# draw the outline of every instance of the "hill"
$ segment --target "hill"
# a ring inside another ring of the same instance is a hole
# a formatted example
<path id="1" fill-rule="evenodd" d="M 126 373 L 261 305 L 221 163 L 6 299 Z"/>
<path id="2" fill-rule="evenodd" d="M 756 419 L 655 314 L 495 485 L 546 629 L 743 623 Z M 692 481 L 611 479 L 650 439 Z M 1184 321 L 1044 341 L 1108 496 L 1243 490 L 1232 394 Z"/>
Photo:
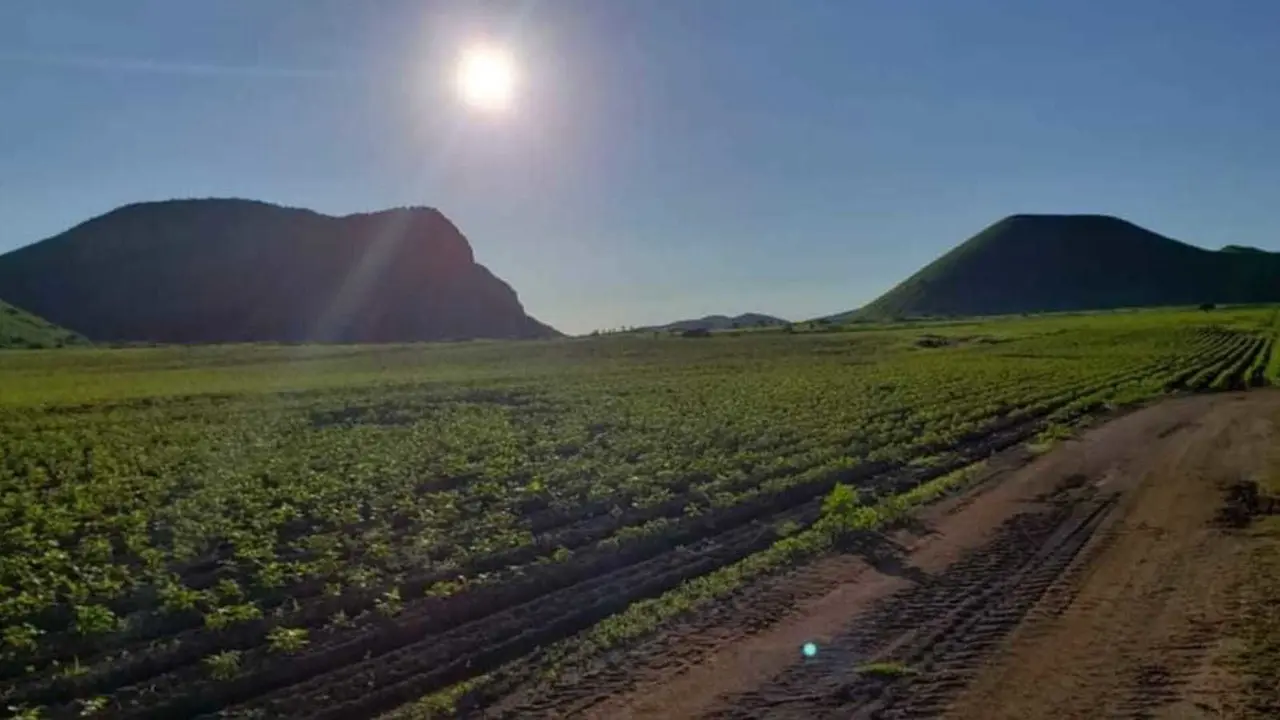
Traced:
<path id="1" fill-rule="evenodd" d="M 85 343 L 85 338 L 4 302 L 0 300 L 0 349 L 23 348 L 27 349 L 60 347 Z"/>
<path id="2" fill-rule="evenodd" d="M 851 316 L 866 319 L 930 316 L 983 315 L 1214 303 L 1280 302 L 1280 254 L 1232 245 L 1215 252 L 1170 239 L 1118 218 L 1098 215 L 1015 215 L 996 222 L 913 275 Z"/>
<path id="3" fill-rule="evenodd" d="M 95 340 L 189 343 L 263 341 L 381 342 L 481 338 L 535 338 L 559 334 L 526 315 L 513 289 L 475 261 L 469 242 L 445 216 L 433 208 L 407 208 L 339 217 L 247 200 L 209 199 L 143 203 L 122 207 L 51 238 L 0 256 L 0 292 L 10 301 Z"/>
<path id="4" fill-rule="evenodd" d="M 733 317 L 722 315 L 709 315 L 701 318 L 676 321 L 665 325 L 645 329 L 647 330 L 721 330 L 739 328 L 764 327 L 786 325 L 789 321 L 776 317 L 758 313 L 745 313 Z"/>

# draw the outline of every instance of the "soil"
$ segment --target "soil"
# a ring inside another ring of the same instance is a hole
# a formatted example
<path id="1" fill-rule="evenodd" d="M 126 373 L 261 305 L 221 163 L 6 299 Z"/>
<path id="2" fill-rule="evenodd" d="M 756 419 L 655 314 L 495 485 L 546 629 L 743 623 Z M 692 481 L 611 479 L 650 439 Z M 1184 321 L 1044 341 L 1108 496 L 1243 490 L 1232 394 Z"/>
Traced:
<path id="1" fill-rule="evenodd" d="M 1016 449 L 997 456 L 983 479 L 966 493 L 930 508 L 915 526 L 887 537 L 875 551 L 837 554 L 743 589 L 728 601 L 684 619 L 645 641 L 537 687 L 520 687 L 482 712 L 487 717 L 701 718 L 916 718 L 1280 717 L 1279 628 L 1274 602 L 1280 583 L 1267 568 L 1280 566 L 1280 535 L 1250 531 L 1250 515 L 1260 512 L 1255 493 L 1241 492 L 1274 465 L 1280 392 L 1255 391 L 1185 397 L 1145 408 L 1085 432 L 1036 458 Z M 806 659 L 799 650 L 806 643 L 816 643 L 818 653 Z"/>

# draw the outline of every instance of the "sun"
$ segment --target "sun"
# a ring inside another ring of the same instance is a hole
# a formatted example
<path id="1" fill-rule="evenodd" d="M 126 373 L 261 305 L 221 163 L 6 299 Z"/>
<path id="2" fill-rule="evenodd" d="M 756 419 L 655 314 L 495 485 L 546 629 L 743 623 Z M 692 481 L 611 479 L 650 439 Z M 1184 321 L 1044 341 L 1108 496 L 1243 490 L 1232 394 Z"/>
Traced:
<path id="1" fill-rule="evenodd" d="M 510 54 L 502 48 L 490 45 L 476 45 L 465 50 L 460 57 L 457 70 L 457 87 L 462 100 L 471 107 L 488 112 L 502 111 L 509 107 L 513 98 L 516 81 L 515 63 Z"/>

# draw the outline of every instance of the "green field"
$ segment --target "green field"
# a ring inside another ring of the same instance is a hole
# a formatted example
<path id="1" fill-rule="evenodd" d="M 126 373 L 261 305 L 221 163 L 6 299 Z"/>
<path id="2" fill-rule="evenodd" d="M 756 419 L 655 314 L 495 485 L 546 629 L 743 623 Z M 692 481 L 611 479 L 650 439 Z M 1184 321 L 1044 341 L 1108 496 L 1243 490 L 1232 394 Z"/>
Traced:
<path id="1" fill-rule="evenodd" d="M 629 642 L 677 613 L 720 596 L 745 582 L 826 550 L 842 533 L 879 526 L 965 481 L 966 470 L 1006 446 L 1049 441 L 1098 415 L 1173 392 L 1240 389 L 1272 382 L 1273 308 L 1120 312 L 789 332 L 766 330 L 691 339 L 649 334 L 538 342 L 381 346 L 233 346 L 0 352 L 0 670 L 1 704 L 47 716 L 108 709 L 128 718 L 223 712 L 248 716 L 313 713 L 327 717 L 422 716 L 520 673 L 554 672 L 556 663 Z M 519 661 L 541 647 L 539 665 Z"/>

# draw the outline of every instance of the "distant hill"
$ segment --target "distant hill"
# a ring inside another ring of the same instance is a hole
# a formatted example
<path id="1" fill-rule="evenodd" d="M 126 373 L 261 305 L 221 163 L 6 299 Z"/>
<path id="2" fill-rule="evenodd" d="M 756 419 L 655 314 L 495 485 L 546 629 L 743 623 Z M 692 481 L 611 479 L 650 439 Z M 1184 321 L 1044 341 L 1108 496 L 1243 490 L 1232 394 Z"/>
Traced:
<path id="1" fill-rule="evenodd" d="M 747 313 L 732 317 L 723 315 L 711 315 L 700 318 L 683 320 L 646 329 L 651 330 L 721 330 L 739 328 L 764 327 L 786 325 L 789 321 L 772 316 L 756 313 Z"/>
<path id="2" fill-rule="evenodd" d="M 1280 302 L 1280 254 L 1239 246 L 1229 246 L 1215 252 L 1170 239 L 1115 217 L 1095 215 L 1013 215 L 994 224 L 948 252 L 860 310 L 833 317 L 870 319 L 933 316 L 983 315 L 1209 303 Z"/>
<path id="3" fill-rule="evenodd" d="M 0 349 L 23 349 L 50 348 L 86 344 L 85 339 L 77 334 L 67 330 L 4 302 L 0 300 Z"/>
<path id="4" fill-rule="evenodd" d="M 558 332 L 526 315 L 513 289 L 475 261 L 468 241 L 443 214 L 430 208 L 407 208 L 339 217 L 247 200 L 211 199 L 143 203 L 122 207 L 49 239 L 0 256 L 0 297 L 95 340 L 176 342 L 307 341 L 374 342 L 483 338 L 530 338 L 556 336 Z"/>

